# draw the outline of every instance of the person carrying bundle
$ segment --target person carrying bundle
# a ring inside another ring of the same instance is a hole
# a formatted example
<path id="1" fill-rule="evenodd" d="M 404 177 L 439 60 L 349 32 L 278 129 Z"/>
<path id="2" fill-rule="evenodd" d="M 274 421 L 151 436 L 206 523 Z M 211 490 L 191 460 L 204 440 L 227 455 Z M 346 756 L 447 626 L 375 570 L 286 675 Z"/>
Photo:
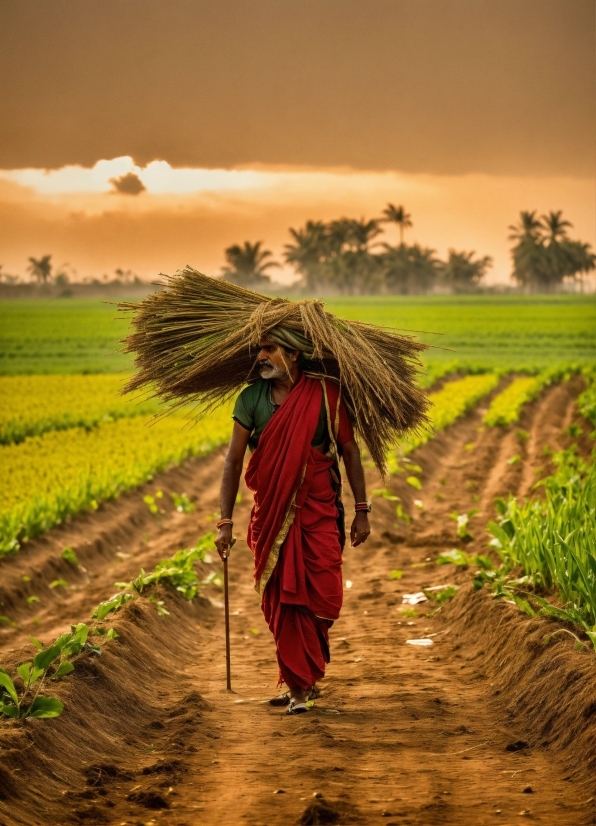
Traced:
<path id="1" fill-rule="evenodd" d="M 221 513 L 215 545 L 225 562 L 232 544 L 233 511 L 247 447 L 251 453 L 244 478 L 254 497 L 247 540 L 254 555 L 254 577 L 263 612 L 275 640 L 280 684 L 285 681 L 289 692 L 271 701 L 273 705 L 287 704 L 288 714 L 304 713 L 330 658 L 328 630 L 339 615 L 342 603 L 342 555 L 345 539 L 339 458 L 343 461 L 356 506 L 350 530 L 351 547 L 360 546 L 370 534 L 363 468 L 356 436 L 366 447 L 381 476 L 385 474 L 387 452 L 405 432 L 425 425 L 428 400 L 417 384 L 418 355 L 426 346 L 412 338 L 380 327 L 336 318 L 317 300 L 292 301 L 266 297 L 221 280 L 209 278 L 188 267 L 169 278 L 165 289 L 149 296 L 140 304 L 123 304 L 120 308 L 134 312 L 134 332 L 125 339 L 125 352 L 135 352 L 135 366 L 140 368 L 122 392 L 151 387 L 153 393 L 177 407 L 195 400 L 203 412 L 238 393 L 233 412 L 234 425 L 221 483 Z"/>
<path id="2" fill-rule="evenodd" d="M 363 468 L 353 429 L 336 385 L 306 375 L 301 369 L 302 352 L 264 336 L 257 357 L 261 377 L 242 391 L 235 404 L 233 433 L 225 463 L 220 495 L 222 516 L 215 545 L 223 556 L 232 541 L 232 515 L 247 445 L 253 451 L 244 477 L 255 498 L 247 539 L 255 558 L 255 578 L 266 620 L 274 636 L 281 683 L 285 681 L 290 693 L 272 701 L 273 705 L 288 702 L 288 714 L 307 711 L 306 701 L 323 675 L 330 658 L 328 629 L 339 616 L 342 600 L 343 509 L 339 495 L 340 478 L 337 460 L 341 453 L 357 506 L 350 533 L 352 548 L 362 544 L 370 534 Z"/>

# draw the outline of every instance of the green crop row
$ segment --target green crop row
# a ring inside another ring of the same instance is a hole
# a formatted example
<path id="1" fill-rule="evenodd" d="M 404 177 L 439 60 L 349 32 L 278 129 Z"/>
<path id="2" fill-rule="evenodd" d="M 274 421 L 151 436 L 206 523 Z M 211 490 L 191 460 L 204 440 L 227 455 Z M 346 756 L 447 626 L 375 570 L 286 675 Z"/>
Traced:
<path id="1" fill-rule="evenodd" d="M 499 502 L 499 519 L 488 526 L 494 538 L 491 543 L 500 555 L 503 565 L 499 572 L 484 572 L 477 576 L 478 584 L 491 579 L 498 596 L 509 596 L 530 615 L 542 614 L 573 623 L 581 628 L 596 646 L 596 465 L 582 460 L 574 449 L 554 455 L 560 467 L 554 475 L 544 480 L 545 498 L 536 498 L 520 503 L 512 497 L 506 502 Z M 561 607 L 551 604 L 542 594 L 554 594 Z"/>
<path id="2" fill-rule="evenodd" d="M 155 421 L 149 416 L 126 418 L 88 430 L 81 428 L 48 432 L 41 436 L 28 438 L 21 444 L 0 446 L 0 464 L 3 470 L 0 481 L 0 554 L 17 551 L 21 540 L 37 535 L 79 511 L 95 509 L 100 501 L 116 498 L 120 493 L 140 485 L 170 465 L 179 464 L 189 457 L 205 455 L 228 440 L 231 430 L 230 408 L 224 406 L 204 417 L 194 424 L 174 415 Z"/>
<path id="3" fill-rule="evenodd" d="M 552 455 L 551 459 L 556 467 L 556 472 L 536 485 L 544 489 L 544 497 L 537 496 L 520 503 L 513 497 L 497 501 L 498 519 L 488 525 L 493 537 L 491 544 L 501 557 L 502 567 L 496 571 L 482 571 L 476 575 L 475 583 L 477 587 L 490 582 L 495 595 L 512 599 L 520 609 L 532 616 L 548 616 L 573 624 L 586 634 L 596 649 L 596 474 L 595 451 L 588 462 L 580 456 L 576 445 Z M 578 411 L 596 426 L 596 369 L 588 368 L 583 371 L 589 387 L 577 398 Z M 560 632 L 572 633 L 562 626 Z"/>
<path id="4" fill-rule="evenodd" d="M 500 393 L 493 399 L 489 408 L 483 418 L 484 423 L 491 427 L 498 426 L 507 426 L 518 421 L 523 406 L 537 397 L 545 387 L 558 380 L 564 379 L 568 380 L 573 374 L 581 371 L 581 366 L 569 364 L 559 364 L 542 371 L 537 376 L 521 376 L 516 378 Z"/>
<path id="5" fill-rule="evenodd" d="M 430 410 L 431 423 L 429 427 L 405 440 L 402 447 L 402 453 L 408 453 L 430 440 L 435 433 L 444 429 L 475 407 L 478 401 L 493 390 L 498 385 L 500 378 L 497 373 L 484 373 L 476 375 L 470 375 L 446 383 L 442 389 L 429 395 L 432 406 Z"/>
<path id="6" fill-rule="evenodd" d="M 118 396 L 126 376 L 102 374 L 98 375 L 0 376 L 0 444 L 19 443 L 29 436 L 40 435 L 48 431 L 80 426 L 90 427 L 120 418 L 155 413 L 161 408 L 156 400 L 135 401 Z"/>
<path id="7" fill-rule="evenodd" d="M 596 366 L 592 366 L 585 368 L 582 372 L 588 384 L 587 388 L 582 392 L 578 398 L 577 404 L 580 414 L 590 421 L 596 428 Z"/>
<path id="8" fill-rule="evenodd" d="M 30 717 L 45 719 L 57 717 L 62 713 L 64 706 L 58 699 L 39 694 L 45 681 L 58 680 L 76 670 L 72 660 L 86 648 L 93 653 L 101 653 L 101 647 L 91 643 L 88 638 L 93 635 L 99 635 L 106 639 L 117 639 L 117 631 L 95 624 L 91 629 L 85 622 L 71 627 L 71 631 L 60 635 L 52 644 L 46 647 L 37 639 L 30 637 L 38 652 L 33 658 L 20 664 L 13 678 L 5 669 L 0 668 L 0 722 Z M 142 569 L 138 577 L 129 583 L 118 583 L 122 591 L 107 601 L 100 603 L 92 613 L 92 619 L 99 623 L 150 587 L 161 584 L 170 586 L 183 594 L 184 598 L 190 601 L 198 595 L 199 581 L 194 566 L 195 561 L 207 559 L 207 549 L 213 546 L 213 533 L 208 533 L 198 541 L 194 548 L 178 551 L 172 557 L 157 564 L 153 572 L 146 574 Z M 155 602 L 159 616 L 169 614 L 161 602 L 150 597 Z"/>

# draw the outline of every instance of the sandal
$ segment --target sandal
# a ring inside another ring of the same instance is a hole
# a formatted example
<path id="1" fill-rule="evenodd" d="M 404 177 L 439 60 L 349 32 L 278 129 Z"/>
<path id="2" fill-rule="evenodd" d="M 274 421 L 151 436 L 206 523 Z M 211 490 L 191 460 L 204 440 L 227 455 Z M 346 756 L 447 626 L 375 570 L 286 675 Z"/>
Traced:
<path id="1" fill-rule="evenodd" d="M 284 707 L 290 705 L 290 692 L 286 690 L 286 692 L 269 700 L 269 704 L 274 707 Z M 314 700 L 320 697 L 321 692 L 315 684 L 308 693 L 308 700 Z"/>
<path id="2" fill-rule="evenodd" d="M 309 710 L 306 703 L 297 703 L 291 698 L 288 707 L 285 713 L 289 715 L 294 715 L 306 713 Z"/>
<path id="3" fill-rule="evenodd" d="M 290 705 L 290 695 L 289 691 L 288 691 L 280 695 L 269 700 L 269 705 L 276 707 L 282 707 Z"/>

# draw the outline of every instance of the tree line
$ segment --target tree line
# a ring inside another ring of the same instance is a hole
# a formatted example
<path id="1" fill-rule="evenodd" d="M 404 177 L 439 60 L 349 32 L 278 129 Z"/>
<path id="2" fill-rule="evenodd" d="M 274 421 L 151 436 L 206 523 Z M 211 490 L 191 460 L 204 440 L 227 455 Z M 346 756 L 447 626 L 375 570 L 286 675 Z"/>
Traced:
<path id="1" fill-rule="evenodd" d="M 491 256 L 478 257 L 475 251 L 460 251 L 449 249 L 447 259 L 441 260 L 434 249 L 404 242 L 404 232 L 413 226 L 412 218 L 402 206 L 388 204 L 381 218 L 366 220 L 342 218 L 328 222 L 308 220 L 300 229 L 290 228 L 291 241 L 283 248 L 284 261 L 293 267 L 300 277 L 298 286 L 308 293 L 336 292 L 343 294 L 422 294 L 435 291 L 459 293 L 479 291 L 492 262 Z M 568 239 L 567 230 L 571 225 L 559 211 L 537 218 L 535 212 L 521 212 L 519 226 L 511 227 L 513 269 L 512 276 L 519 286 L 527 291 L 540 292 L 559 289 L 565 280 L 583 279 L 583 275 L 595 269 L 596 259 L 589 245 Z M 264 289 L 271 284 L 270 270 L 280 266 L 260 240 L 254 243 L 247 241 L 242 245 L 234 244 L 225 250 L 226 263 L 221 277 L 248 288 Z M 400 244 L 392 245 L 378 239 L 387 224 L 398 225 L 400 233 Z"/>
<path id="2" fill-rule="evenodd" d="M 402 205 L 387 204 L 380 218 L 360 219 L 341 218 L 327 222 L 310 220 L 300 229 L 289 228 L 291 239 L 284 247 L 283 258 L 299 275 L 298 288 L 309 294 L 337 293 L 342 294 L 423 294 L 431 292 L 469 293 L 482 289 L 485 277 L 492 264 L 491 256 L 477 256 L 475 251 L 458 251 L 449 248 L 446 260 L 441 260 L 434 249 L 405 241 L 405 232 L 413 227 L 412 217 Z M 536 211 L 521 211 L 518 223 L 509 227 L 512 259 L 512 277 L 517 286 L 527 292 L 551 292 L 560 290 L 564 283 L 577 282 L 583 292 L 583 277 L 596 269 L 596 258 L 589 244 L 570 238 L 568 232 L 572 225 L 558 210 L 538 217 Z M 271 286 L 270 270 L 280 266 L 261 241 L 246 242 L 225 248 L 225 263 L 221 277 L 247 288 L 266 289 Z M 41 284 L 53 283 L 65 287 L 76 272 L 68 273 L 69 264 L 54 270 L 50 254 L 38 258 L 30 257 L 27 269 L 34 280 Z M 138 285 L 143 282 L 130 270 L 116 269 L 112 281 L 106 273 L 101 280 L 93 278 L 91 284 Z M 399 227 L 399 244 L 392 245 L 380 239 L 387 224 Z M 0 282 L 17 284 L 20 278 L 3 273 L 0 265 Z"/>
<path id="3" fill-rule="evenodd" d="M 103 279 L 87 277 L 77 282 L 77 272 L 67 263 L 58 268 L 54 267 L 51 254 L 47 254 L 38 258 L 28 257 L 27 271 L 35 282 L 40 285 L 54 284 L 60 287 L 66 287 L 70 284 L 80 283 L 105 286 L 134 285 L 142 285 L 143 281 L 131 270 L 115 269 L 112 278 L 106 273 L 101 277 Z M 22 283 L 18 275 L 12 275 L 2 271 L 4 267 L 0 266 L 0 283 L 11 285 Z"/>

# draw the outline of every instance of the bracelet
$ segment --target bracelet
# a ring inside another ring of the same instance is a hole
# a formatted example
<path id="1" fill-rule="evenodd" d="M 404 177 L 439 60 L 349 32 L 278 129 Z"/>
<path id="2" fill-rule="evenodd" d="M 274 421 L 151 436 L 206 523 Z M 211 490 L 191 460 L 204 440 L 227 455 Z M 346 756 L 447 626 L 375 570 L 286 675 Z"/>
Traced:
<path id="1" fill-rule="evenodd" d="M 370 513 L 372 509 L 371 503 L 372 502 L 369 501 L 365 502 L 355 503 L 355 512 L 361 512 L 359 511 Z"/>
<path id="2" fill-rule="evenodd" d="M 225 518 L 220 520 L 220 521 L 216 523 L 216 528 L 219 529 L 224 525 L 228 525 L 233 526 L 233 521 L 234 520 Z"/>

